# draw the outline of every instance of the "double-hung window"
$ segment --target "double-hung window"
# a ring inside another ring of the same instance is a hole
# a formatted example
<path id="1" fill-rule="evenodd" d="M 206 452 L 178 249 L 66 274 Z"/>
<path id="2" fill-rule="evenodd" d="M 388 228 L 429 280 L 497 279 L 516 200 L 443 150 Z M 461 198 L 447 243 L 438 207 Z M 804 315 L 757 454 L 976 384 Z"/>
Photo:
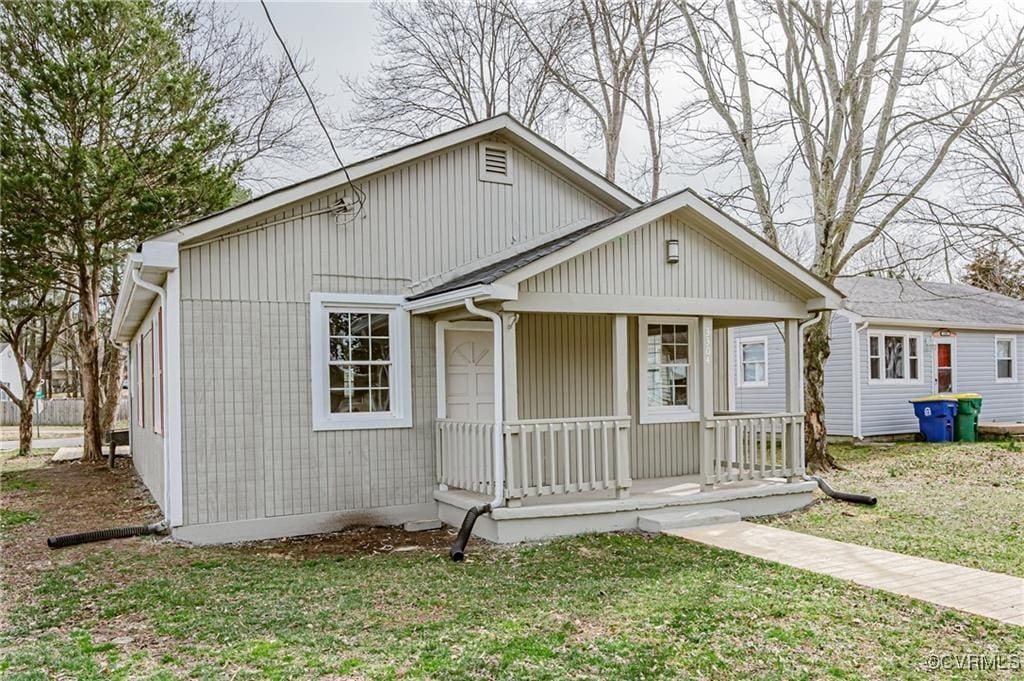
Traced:
<path id="1" fill-rule="evenodd" d="M 739 349 L 739 384 L 744 387 L 762 387 L 768 385 L 767 366 L 767 337 L 762 337 L 743 338 L 738 341 Z"/>
<path id="2" fill-rule="evenodd" d="M 666 317 L 662 318 L 641 317 L 639 321 L 640 367 L 639 375 L 640 423 L 651 423 L 693 421 L 700 417 L 696 402 L 697 388 L 694 378 L 694 364 L 696 356 L 694 345 L 696 341 L 694 320 L 690 318 Z"/>
<path id="3" fill-rule="evenodd" d="M 311 297 L 311 336 L 313 403 L 313 430 L 369 429 L 411 426 L 411 380 L 408 313 L 401 307 L 402 297 L 394 296 L 314 293 Z"/>
<path id="4" fill-rule="evenodd" d="M 869 378 L 871 382 L 886 383 L 915 383 L 920 381 L 920 358 L 922 341 L 920 334 L 878 333 L 869 335 Z"/>
<path id="5" fill-rule="evenodd" d="M 995 340 L 996 360 L 996 382 L 1012 382 L 1016 380 L 1016 338 L 1012 336 L 997 336 Z"/>

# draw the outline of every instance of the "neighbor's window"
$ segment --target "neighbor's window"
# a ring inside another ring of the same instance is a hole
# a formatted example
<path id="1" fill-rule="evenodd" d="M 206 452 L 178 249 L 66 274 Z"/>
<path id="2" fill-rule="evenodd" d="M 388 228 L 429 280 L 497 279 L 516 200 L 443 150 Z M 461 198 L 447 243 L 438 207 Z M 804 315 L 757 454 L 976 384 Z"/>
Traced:
<path id="1" fill-rule="evenodd" d="M 755 338 L 745 338 L 739 340 L 740 373 L 740 385 L 749 387 L 756 386 L 768 386 L 767 369 L 767 337 L 757 337 Z"/>
<path id="2" fill-rule="evenodd" d="M 1016 380 L 1016 368 L 1015 364 L 1016 346 L 1016 338 L 1011 336 L 1006 337 L 996 337 L 995 341 L 996 347 L 996 380 L 1002 382 L 1008 382 Z"/>
<path id="3" fill-rule="evenodd" d="M 695 386 L 692 380 L 693 343 L 695 339 L 693 321 L 687 318 L 641 318 L 639 328 L 641 368 L 640 377 L 644 384 L 638 392 L 641 396 L 641 423 L 650 423 L 693 420 L 697 418 L 695 403 Z"/>
<path id="4" fill-rule="evenodd" d="M 921 339 L 920 335 L 904 334 L 870 334 L 869 339 L 869 376 L 872 381 L 883 382 L 917 382 L 920 378 L 920 355 Z"/>
<path id="5" fill-rule="evenodd" d="M 324 294 L 313 294 L 311 301 L 312 367 L 314 374 L 314 430 L 397 427 L 411 425 L 410 406 L 408 314 L 400 307 L 401 298 L 389 296 L 367 296 Z"/>

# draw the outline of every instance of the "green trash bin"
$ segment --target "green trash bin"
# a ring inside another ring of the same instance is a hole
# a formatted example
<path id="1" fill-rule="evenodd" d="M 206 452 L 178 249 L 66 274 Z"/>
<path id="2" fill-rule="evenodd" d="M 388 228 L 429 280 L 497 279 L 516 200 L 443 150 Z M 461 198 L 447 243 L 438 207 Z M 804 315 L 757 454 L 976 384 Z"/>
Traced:
<path id="1" fill-rule="evenodd" d="M 978 429 L 980 413 L 982 406 L 982 395 L 975 393 L 958 393 L 950 396 L 958 401 L 958 410 L 954 422 L 954 440 L 973 442 L 978 440 Z"/>

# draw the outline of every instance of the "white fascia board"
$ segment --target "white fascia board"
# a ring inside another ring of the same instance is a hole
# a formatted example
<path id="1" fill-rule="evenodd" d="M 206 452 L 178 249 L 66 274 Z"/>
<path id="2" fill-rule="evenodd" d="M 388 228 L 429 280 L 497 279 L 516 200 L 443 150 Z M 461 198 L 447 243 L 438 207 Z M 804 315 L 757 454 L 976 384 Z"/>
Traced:
<path id="1" fill-rule="evenodd" d="M 111 337 L 117 342 L 127 342 L 133 337 L 138 325 L 127 323 L 129 311 L 136 305 L 143 304 L 148 307 L 154 294 L 152 292 L 143 290 L 135 284 L 132 275 L 133 270 L 139 271 L 140 275 L 161 275 L 176 270 L 179 264 L 179 252 L 177 243 L 162 241 L 153 241 L 142 243 L 139 251 L 129 254 L 126 258 L 122 274 L 121 287 L 119 291 L 112 320 Z"/>
<path id="2" fill-rule="evenodd" d="M 772 247 L 762 241 L 741 225 L 713 207 L 691 190 L 685 189 L 677 193 L 610 224 L 562 249 L 551 253 L 499 279 L 496 284 L 513 285 L 547 270 L 561 263 L 613 240 L 663 216 L 684 208 L 692 210 L 721 229 L 726 234 L 750 249 L 753 254 L 767 261 L 817 295 L 808 301 L 810 310 L 837 309 L 842 305 L 842 295 Z"/>
<path id="3" fill-rule="evenodd" d="M 406 310 L 414 314 L 424 314 L 462 305 L 466 299 L 483 300 L 500 300 L 505 301 L 516 300 L 518 296 L 518 287 L 498 285 L 474 285 L 463 288 L 443 292 L 436 295 L 405 302 L 403 306 Z"/>
<path id="4" fill-rule="evenodd" d="M 628 208 L 639 204 L 639 200 L 554 145 L 548 142 L 506 114 L 502 114 L 434 137 L 349 166 L 347 177 L 343 170 L 334 171 L 281 189 L 191 223 L 159 236 L 158 240 L 179 243 L 185 243 L 221 229 L 255 218 L 273 210 L 359 180 L 420 158 L 489 134 L 504 132 L 552 165 L 568 174 L 582 185 L 610 201 Z"/>
<path id="5" fill-rule="evenodd" d="M 992 324 L 968 322 L 959 322 L 947 320 L 922 320 L 899 318 L 888 318 L 860 316 L 862 322 L 868 322 L 875 327 L 901 327 L 919 329 L 951 329 L 989 331 L 997 332 L 1002 331 L 1014 333 L 1024 333 L 1024 325 L 1002 324 Z"/>

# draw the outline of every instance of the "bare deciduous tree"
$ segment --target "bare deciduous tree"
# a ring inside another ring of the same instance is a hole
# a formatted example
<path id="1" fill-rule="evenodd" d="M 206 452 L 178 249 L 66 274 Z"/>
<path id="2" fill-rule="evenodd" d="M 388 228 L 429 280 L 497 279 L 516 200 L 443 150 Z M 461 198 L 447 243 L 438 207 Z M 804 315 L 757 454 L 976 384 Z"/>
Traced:
<path id="1" fill-rule="evenodd" d="M 536 52 L 525 42 L 521 27 L 505 10 L 503 0 L 478 0 L 469 4 L 454 0 L 426 0 L 413 4 L 379 2 L 374 5 L 380 30 L 378 45 L 384 57 L 372 76 L 363 80 L 347 78 L 343 81 L 355 98 L 355 113 L 344 123 L 347 130 L 359 133 L 356 143 L 369 148 L 394 147 L 396 140 L 419 140 L 446 129 L 476 122 L 506 111 L 531 128 L 542 128 L 561 104 L 547 65 L 555 53 L 566 48 L 563 35 L 555 38 L 543 51 Z"/>
<path id="2" fill-rule="evenodd" d="M 652 195 L 656 194 L 661 172 L 660 112 L 654 87 L 655 62 L 659 52 L 661 35 L 674 12 L 669 0 L 565 0 L 542 8 L 527 9 L 513 2 L 506 2 L 505 7 L 523 29 L 523 34 L 536 54 L 544 56 L 552 77 L 577 106 L 583 120 L 598 129 L 605 151 L 604 177 L 615 182 L 623 127 L 631 97 L 637 90 L 642 92 L 638 109 L 648 126 L 652 159 Z"/>
<path id="3" fill-rule="evenodd" d="M 843 4 L 816 0 L 776 0 L 756 6 L 756 14 L 744 15 L 733 0 L 694 2 L 676 0 L 690 33 L 689 62 L 706 94 L 707 104 L 724 127 L 723 135 L 746 171 L 747 192 L 763 234 L 772 243 L 779 243 L 777 212 L 789 192 L 804 195 L 815 237 L 812 272 L 831 282 L 857 254 L 877 241 L 940 170 L 953 144 L 986 112 L 1024 89 L 1024 28 L 982 41 L 965 37 L 958 41 L 934 39 L 935 34 L 964 29 L 962 8 L 939 0 L 886 3 L 881 0 Z M 808 466 L 823 470 L 835 465 L 826 449 L 823 395 L 824 363 L 829 353 L 828 314 L 808 331 L 804 356 Z M 797 183 L 796 169 L 807 181 Z"/>

